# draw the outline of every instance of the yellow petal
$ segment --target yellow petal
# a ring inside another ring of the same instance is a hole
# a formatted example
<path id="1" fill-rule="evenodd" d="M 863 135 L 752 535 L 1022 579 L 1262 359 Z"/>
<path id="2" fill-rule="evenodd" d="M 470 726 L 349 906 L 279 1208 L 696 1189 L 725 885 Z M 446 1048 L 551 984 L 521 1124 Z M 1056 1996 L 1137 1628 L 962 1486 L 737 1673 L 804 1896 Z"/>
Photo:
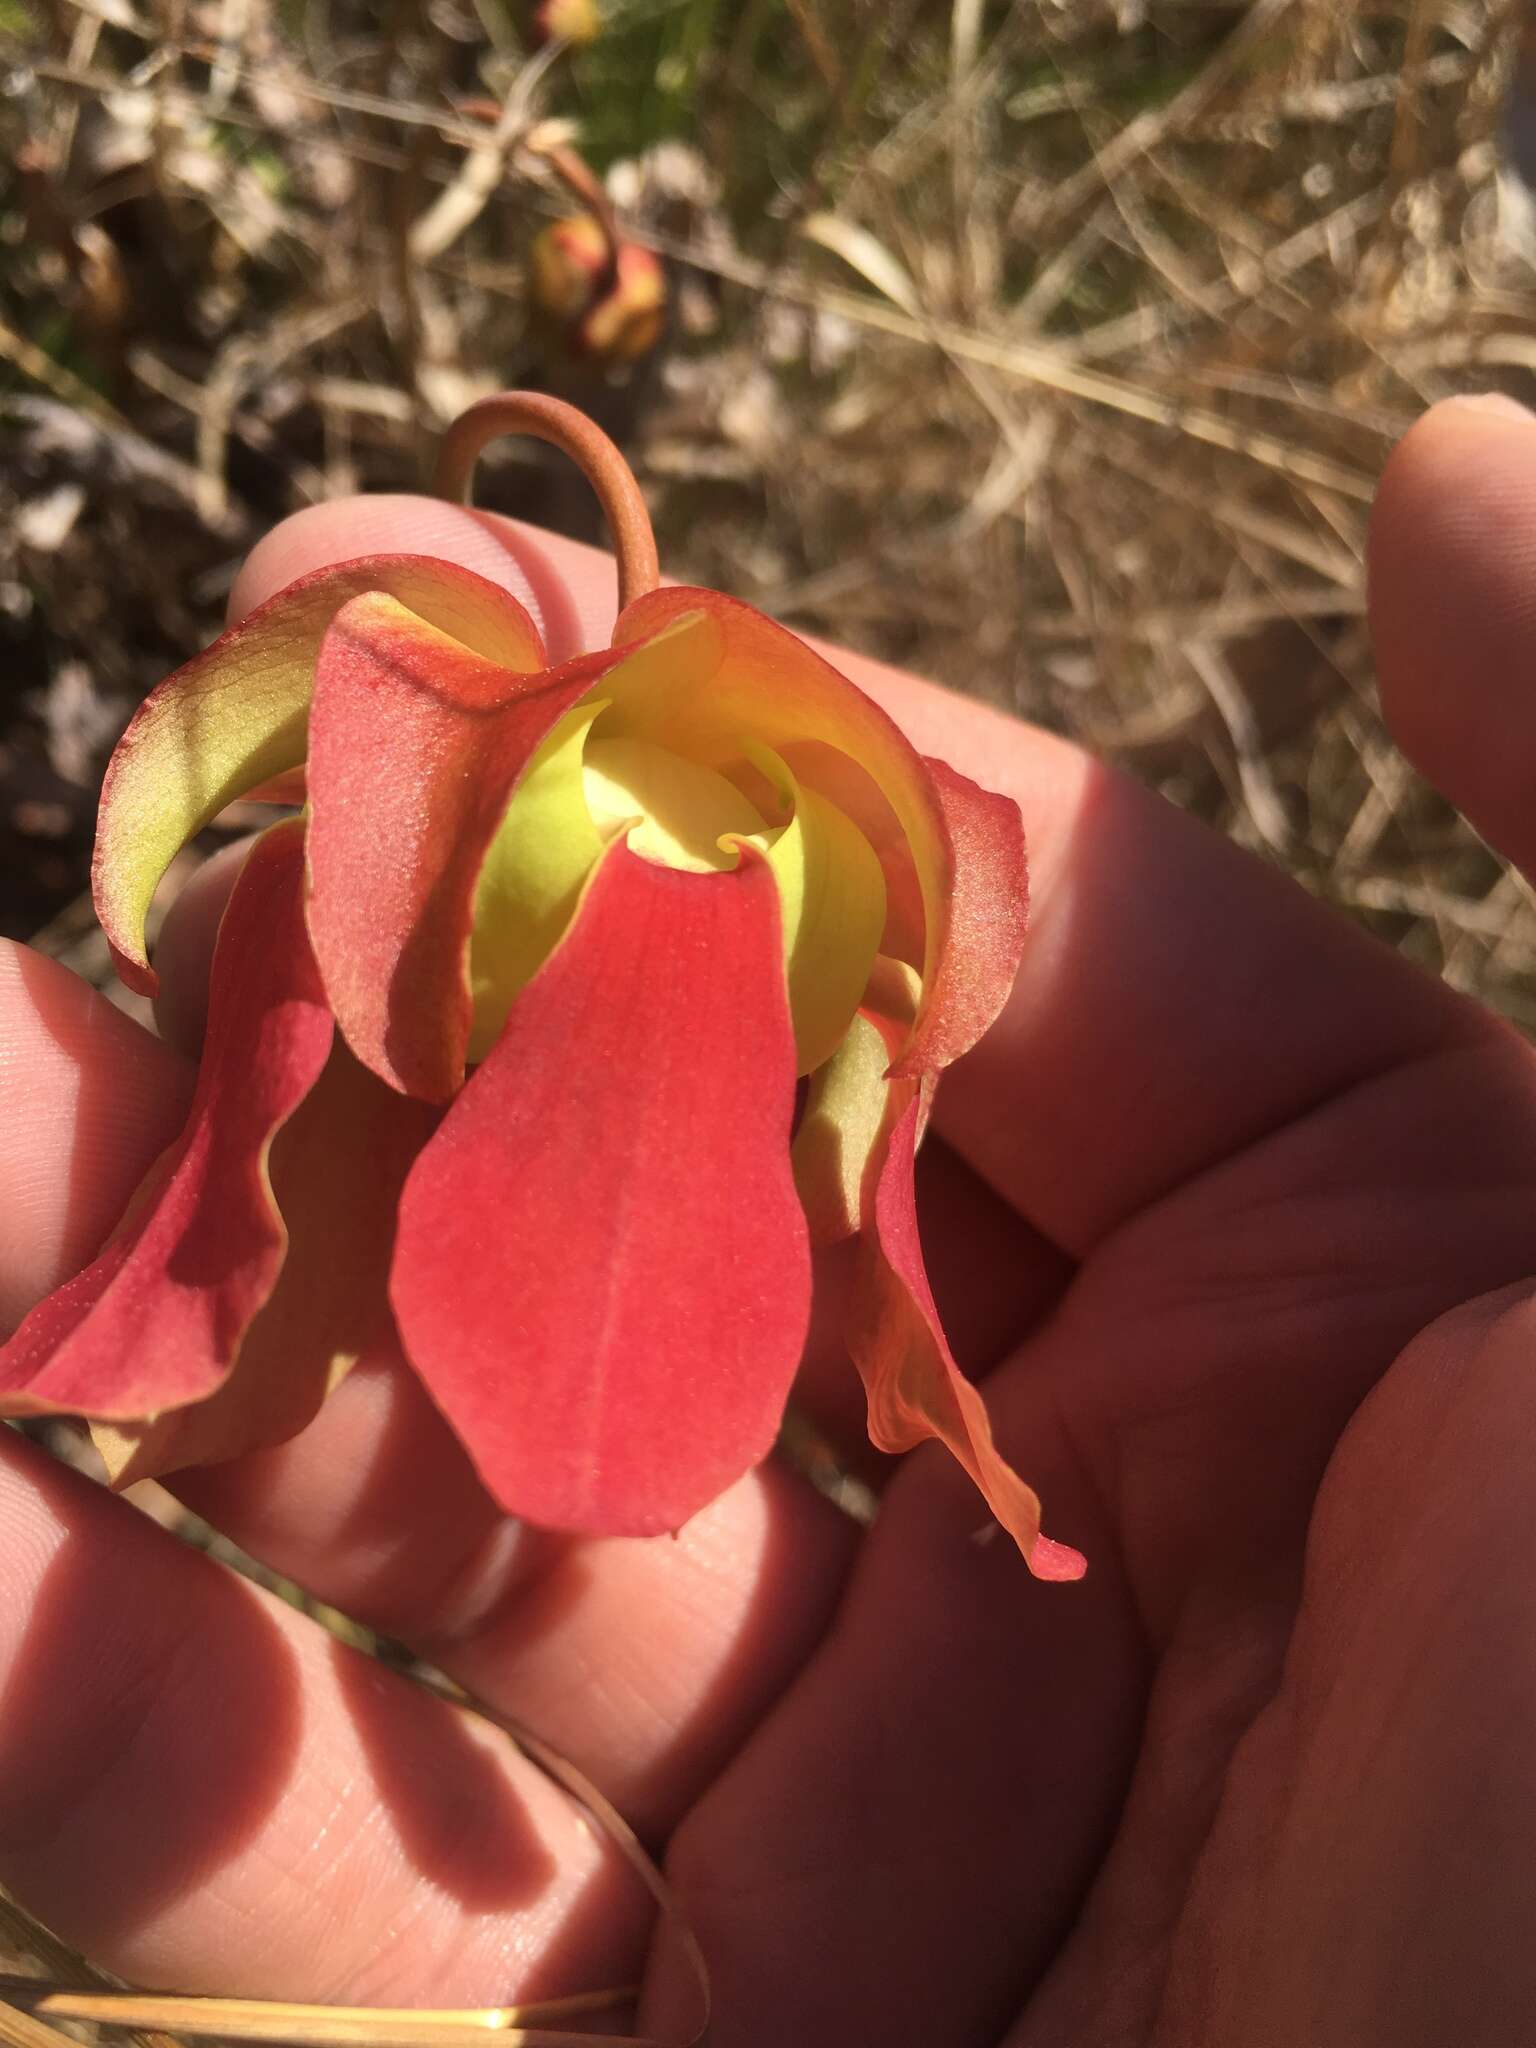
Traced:
<path id="1" fill-rule="evenodd" d="M 781 756 L 748 741 L 744 749 L 749 762 L 771 781 L 783 803 L 794 807 L 788 825 L 759 837 L 779 889 L 790 1001 L 796 1036 L 799 1074 L 812 1073 L 835 1054 L 864 993 L 885 923 L 886 897 L 882 868 L 872 848 L 847 815 L 818 793 L 800 784 Z"/>
<path id="2" fill-rule="evenodd" d="M 660 865 L 695 872 L 725 871 L 736 865 L 735 839 L 760 833 L 764 821 L 754 805 L 724 775 L 665 747 L 630 738 L 594 738 L 587 747 L 584 779 L 587 805 L 598 826 L 610 834 L 632 823 L 628 843 L 633 852 Z"/>
<path id="3" fill-rule="evenodd" d="M 513 1000 L 557 943 L 573 913 L 584 882 L 606 843 L 589 811 L 584 792 L 583 757 L 591 727 L 606 706 L 605 700 L 577 705 L 555 725 L 531 761 L 487 856 L 477 889 L 470 957 L 474 1020 L 468 1054 L 471 1063 L 483 1059 L 498 1036 Z"/>

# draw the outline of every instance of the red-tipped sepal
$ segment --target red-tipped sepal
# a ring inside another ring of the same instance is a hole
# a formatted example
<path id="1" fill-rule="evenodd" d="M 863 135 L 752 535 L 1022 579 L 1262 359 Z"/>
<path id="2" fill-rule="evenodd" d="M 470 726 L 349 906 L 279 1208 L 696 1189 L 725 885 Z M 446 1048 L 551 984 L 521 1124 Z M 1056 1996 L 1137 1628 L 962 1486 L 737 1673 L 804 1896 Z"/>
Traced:
<path id="1" fill-rule="evenodd" d="M 202 1399 L 221 1385 L 247 1327 L 271 1294 L 284 1258 L 286 1234 L 268 1185 L 267 1157 L 275 1133 L 306 1097 L 326 1063 L 334 1031 L 304 930 L 302 911 L 302 830 L 295 820 L 275 827 L 256 843 L 225 911 L 213 960 L 208 1032 L 196 1091 L 183 1137 L 151 1172 L 118 1232 L 95 1262 L 34 1309 L 0 1353 L 0 1413 L 71 1412 L 132 1420 Z"/>
<path id="2" fill-rule="evenodd" d="M 985 790 L 938 759 L 925 757 L 924 763 L 947 829 L 952 857 L 950 893 L 943 928 L 943 945 L 913 1039 L 893 1063 L 893 1075 L 915 1077 L 965 1053 L 983 1036 L 1005 1004 L 1017 975 L 1028 919 L 1028 876 L 1023 820 L 1013 799 Z"/>
<path id="3" fill-rule="evenodd" d="M 920 1108 L 915 1089 L 895 1082 L 908 1099 L 893 1124 L 874 1190 L 873 1229 L 866 1234 L 864 1268 L 848 1343 L 868 1392 L 870 1438 L 878 1449 L 900 1454 L 932 1438 L 943 1442 L 974 1481 L 999 1522 L 1012 1535 L 1037 1578 L 1071 1581 L 1087 1569 L 1081 1553 L 1040 1535 L 1040 1501 L 995 1448 L 983 1398 L 956 1366 L 942 1329 L 923 1262 L 915 1206 L 914 1167 Z"/>
<path id="4" fill-rule="evenodd" d="M 804 1340 L 811 1282 L 807 1235 L 788 1165 L 796 1063 L 774 884 L 766 864 L 748 847 L 737 870 L 705 876 L 652 865 L 618 842 L 605 856 L 563 941 L 515 1003 L 502 1035 L 417 1163 L 402 1200 L 391 1291 L 405 1351 L 505 1508 L 541 1525 L 601 1535 L 650 1535 L 678 1527 L 771 1449 Z"/>
<path id="5" fill-rule="evenodd" d="M 467 957 L 480 870 L 517 784 L 550 729 L 618 657 L 612 653 L 583 657 L 544 674 L 521 674 L 473 653 L 387 596 L 373 592 L 350 601 L 331 623 L 319 652 L 309 730 L 309 928 L 336 1020 L 356 1056 L 394 1088 L 436 1103 L 449 1100 L 462 1079 L 472 1011 Z"/>

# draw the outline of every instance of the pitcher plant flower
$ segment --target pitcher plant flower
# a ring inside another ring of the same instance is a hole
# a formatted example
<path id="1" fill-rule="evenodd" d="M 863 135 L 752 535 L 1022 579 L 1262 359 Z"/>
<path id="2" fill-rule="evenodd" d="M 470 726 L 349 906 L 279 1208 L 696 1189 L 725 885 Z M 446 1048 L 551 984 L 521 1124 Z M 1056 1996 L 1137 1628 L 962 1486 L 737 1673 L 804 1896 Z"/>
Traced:
<path id="1" fill-rule="evenodd" d="M 640 491 L 612 443 L 558 400 L 515 393 L 472 407 L 445 439 L 440 488 L 461 496 L 484 442 L 509 430 L 553 441 L 583 464 L 602 498 L 617 545 L 621 606 L 611 646 L 551 667 L 526 610 L 496 585 L 441 559 L 381 555 L 314 571 L 263 604 L 149 694 L 114 752 L 103 788 L 94 871 L 95 905 L 126 984 L 153 993 L 144 922 L 158 884 L 180 848 L 233 800 L 303 777 L 303 808 L 258 837 L 227 903 L 214 950 L 206 1041 L 186 1128 L 149 1173 L 95 1261 L 35 1308 L 0 1351 L 0 1413 L 83 1413 L 118 1484 L 280 1443 L 302 1429 L 352 1363 L 399 1347 L 506 1511 L 552 1529 L 612 1536 L 673 1531 L 769 1453 L 808 1330 L 813 1247 L 857 1236 L 859 1275 L 846 1333 L 880 1449 L 947 1444 L 1041 1578 L 1076 1578 L 1083 1559 L 1040 1534 L 1038 1499 L 995 1448 L 982 1399 L 951 1357 L 924 1270 L 914 1207 L 914 1158 L 938 1074 L 987 1030 L 1014 982 L 1025 924 L 1025 847 L 1017 806 L 916 752 L 887 714 L 794 635 L 746 605 L 705 589 L 662 587 Z"/>

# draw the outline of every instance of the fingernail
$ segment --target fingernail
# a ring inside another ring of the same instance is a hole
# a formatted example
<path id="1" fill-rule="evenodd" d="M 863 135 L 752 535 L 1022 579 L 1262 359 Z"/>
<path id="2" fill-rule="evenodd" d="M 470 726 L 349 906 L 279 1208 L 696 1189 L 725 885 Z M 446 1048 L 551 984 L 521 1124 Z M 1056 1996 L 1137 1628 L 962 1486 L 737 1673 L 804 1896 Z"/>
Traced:
<path id="1" fill-rule="evenodd" d="M 1536 417 L 1527 407 L 1508 395 L 1496 392 L 1457 395 L 1450 401 L 1456 406 L 1490 416 L 1521 421 L 1530 424 Z"/>

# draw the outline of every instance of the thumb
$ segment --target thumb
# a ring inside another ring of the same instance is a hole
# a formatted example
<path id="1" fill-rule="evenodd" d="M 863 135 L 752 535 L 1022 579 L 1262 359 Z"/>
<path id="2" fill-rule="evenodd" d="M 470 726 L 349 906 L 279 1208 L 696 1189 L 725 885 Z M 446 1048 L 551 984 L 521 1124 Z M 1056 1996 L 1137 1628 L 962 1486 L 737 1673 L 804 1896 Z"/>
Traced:
<path id="1" fill-rule="evenodd" d="M 1391 455 L 1379 489 L 1369 540 L 1369 603 L 1384 708 L 1394 736 L 1410 759 L 1498 849 L 1529 874 L 1536 873 L 1536 417 L 1506 397 L 1447 400 L 1418 421 Z"/>

